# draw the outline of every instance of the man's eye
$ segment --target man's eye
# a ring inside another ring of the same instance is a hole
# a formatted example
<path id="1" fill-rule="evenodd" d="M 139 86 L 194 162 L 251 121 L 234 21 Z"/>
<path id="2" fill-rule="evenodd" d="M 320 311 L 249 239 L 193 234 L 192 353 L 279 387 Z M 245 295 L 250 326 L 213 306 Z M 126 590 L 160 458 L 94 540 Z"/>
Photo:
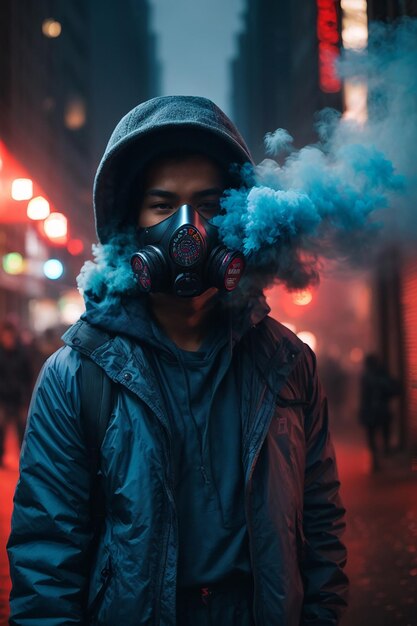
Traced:
<path id="1" fill-rule="evenodd" d="M 218 212 L 220 209 L 220 205 L 218 201 L 213 201 L 215 202 L 207 202 L 203 203 L 198 206 L 198 210 L 203 213 L 209 213 L 213 214 Z"/>
<path id="2" fill-rule="evenodd" d="M 154 203 L 156 204 L 152 204 L 151 207 L 152 209 L 156 209 L 164 211 L 167 211 L 172 210 L 173 206 L 167 203 Z"/>

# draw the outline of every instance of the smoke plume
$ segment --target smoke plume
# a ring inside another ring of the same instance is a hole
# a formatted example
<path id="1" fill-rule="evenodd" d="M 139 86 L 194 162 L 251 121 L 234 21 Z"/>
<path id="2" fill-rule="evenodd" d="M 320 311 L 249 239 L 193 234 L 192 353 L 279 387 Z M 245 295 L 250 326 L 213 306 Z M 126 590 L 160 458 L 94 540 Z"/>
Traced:
<path id="1" fill-rule="evenodd" d="M 93 253 L 94 261 L 85 261 L 77 280 L 78 289 L 82 293 L 86 292 L 99 299 L 109 296 L 118 297 L 122 294 L 134 291 L 136 287 L 130 263 L 130 259 L 137 247 L 136 234 L 134 230 L 115 235 L 107 244 L 93 244 Z"/>
<path id="2" fill-rule="evenodd" d="M 241 172 L 244 185 L 239 189 L 227 190 L 222 201 L 223 214 L 214 218 L 226 246 L 240 249 L 247 256 L 249 279 L 264 287 L 275 281 L 283 282 L 289 289 L 299 289 L 318 282 L 321 267 L 324 260 L 336 260 L 340 266 L 368 266 L 377 243 L 386 241 L 391 237 L 415 243 L 417 228 L 416 208 L 417 196 L 417 20 L 407 19 L 392 25 L 375 24 L 371 29 L 367 51 L 344 54 L 338 69 L 341 77 L 365 82 L 368 89 L 368 120 L 363 125 L 343 118 L 337 111 L 326 109 L 317 118 L 318 143 L 297 150 L 293 149 L 291 136 L 281 128 L 265 137 L 266 155 L 277 158 L 287 154 L 282 165 L 274 158 L 267 158 L 253 169 L 245 165 Z"/>

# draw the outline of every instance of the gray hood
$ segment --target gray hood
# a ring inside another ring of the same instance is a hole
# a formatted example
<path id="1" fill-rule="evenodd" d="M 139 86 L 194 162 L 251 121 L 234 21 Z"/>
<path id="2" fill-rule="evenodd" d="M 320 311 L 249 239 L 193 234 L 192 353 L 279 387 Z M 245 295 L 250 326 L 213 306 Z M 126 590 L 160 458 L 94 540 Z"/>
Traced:
<path id="1" fill-rule="evenodd" d="M 138 179 L 140 171 L 146 162 L 162 153 L 172 150 L 188 150 L 202 152 L 215 159 L 228 170 L 233 162 L 240 165 L 246 162 L 252 162 L 252 157 L 243 139 L 236 128 L 226 115 L 212 102 L 206 98 L 190 96 L 166 96 L 152 99 L 139 105 L 122 118 L 112 134 L 96 175 L 94 187 L 94 205 L 97 233 L 100 241 L 105 244 L 114 232 L 119 231 L 135 221 L 131 196 L 133 182 Z"/>

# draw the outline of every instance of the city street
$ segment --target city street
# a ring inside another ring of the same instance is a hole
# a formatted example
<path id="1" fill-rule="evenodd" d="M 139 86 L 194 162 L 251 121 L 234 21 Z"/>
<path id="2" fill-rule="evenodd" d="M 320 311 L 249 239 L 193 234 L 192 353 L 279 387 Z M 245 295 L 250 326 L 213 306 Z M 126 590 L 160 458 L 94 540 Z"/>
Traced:
<path id="1" fill-rule="evenodd" d="M 337 446 L 342 484 L 342 494 L 348 510 L 348 529 L 346 540 L 349 552 L 348 573 L 351 580 L 350 608 L 342 622 L 342 626 L 417 626 L 417 472 L 411 472 L 410 467 L 401 456 L 393 456 L 384 460 L 381 471 L 374 475 L 369 472 L 369 458 L 366 450 L 353 442 L 342 442 L 338 440 Z M 359 430 L 357 435 L 360 440 L 362 434 Z"/>
<path id="2" fill-rule="evenodd" d="M 370 475 L 368 454 L 362 444 L 361 432 L 354 433 L 356 440 L 342 441 L 339 434 L 337 446 L 344 498 L 348 511 L 349 528 L 346 538 L 349 550 L 348 572 L 352 583 L 350 608 L 341 626 L 417 626 L 417 472 L 411 472 L 404 459 L 398 455 L 385 459 L 380 473 Z M 17 444 L 10 434 L 4 468 L 0 469 L 1 507 L 0 530 L 0 626 L 7 626 L 7 598 L 10 587 L 5 549 L 5 544 L 9 529 L 12 496 L 17 475 Z"/>

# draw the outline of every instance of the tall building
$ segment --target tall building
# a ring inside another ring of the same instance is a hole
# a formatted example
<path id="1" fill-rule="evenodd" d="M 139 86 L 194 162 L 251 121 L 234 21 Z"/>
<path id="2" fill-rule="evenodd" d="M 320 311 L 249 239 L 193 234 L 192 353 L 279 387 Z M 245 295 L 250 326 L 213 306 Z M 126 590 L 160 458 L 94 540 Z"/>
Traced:
<path id="1" fill-rule="evenodd" d="M 367 8 L 369 20 L 391 21 L 405 15 L 413 17 L 417 17 L 417 4 L 416 0 L 367 0 Z"/>
<path id="2" fill-rule="evenodd" d="M 22 201 L 16 206 L 10 198 L 10 181 L 4 179 L 12 170 L 10 163 L 18 164 L 18 170 L 35 182 L 35 190 L 41 191 L 49 201 L 54 212 L 62 212 L 68 219 L 70 239 L 80 240 L 86 257 L 90 256 L 91 242 L 95 240 L 91 201 L 93 178 L 100 154 L 117 119 L 138 102 L 158 94 L 160 69 L 157 59 L 155 36 L 151 33 L 148 0 L 139 0 L 116 3 L 110 0 L 3 0 L 0 4 L 0 35 L 3 49 L 0 58 L 0 134 L 6 166 L 0 174 L 0 257 L 15 250 L 25 258 L 32 253 L 27 250 L 28 232 L 39 242 L 40 257 L 22 266 L 22 271 L 10 277 L 0 264 L 0 317 L 16 311 L 25 322 L 32 324 L 30 307 L 34 300 L 48 297 L 57 300 L 63 291 L 75 285 L 75 277 L 83 260 L 82 254 L 75 255 L 61 241 L 59 247 L 54 246 L 36 223 L 21 218 Z M 50 256 L 56 256 L 64 263 L 65 272 L 60 280 L 49 281 L 39 271 L 40 263 Z M 38 268 L 28 281 L 27 271 L 34 267 Z"/>
<path id="3" fill-rule="evenodd" d="M 8 43 L 3 47 L 0 78 L 2 85 L 0 100 L 0 134 L 13 153 L 47 192 L 54 205 L 64 212 L 69 213 L 78 221 L 80 229 L 88 226 L 85 217 L 85 192 L 88 187 L 91 167 L 91 118 L 89 86 L 90 70 L 90 18 L 86 3 L 80 0 L 67 3 L 50 0 L 22 0 L 18 3 L 6 0 L 1 5 L 1 40 Z"/>
<path id="4" fill-rule="evenodd" d="M 247 0 L 244 18 L 244 27 L 238 38 L 237 53 L 231 67 L 233 117 L 247 139 L 256 159 L 264 157 L 263 140 L 265 134 L 279 128 L 286 128 L 294 137 L 297 145 L 303 145 L 313 139 L 314 113 L 325 106 L 341 107 L 341 85 L 331 74 L 331 63 L 339 48 L 340 36 L 340 13 L 338 4 L 332 0 L 306 3 L 299 0 L 290 3 L 283 0 Z"/>
<path id="5" fill-rule="evenodd" d="M 91 90 L 92 107 L 94 112 L 92 147 L 94 167 L 101 156 L 111 132 L 120 118 L 138 103 L 160 94 L 161 88 L 161 65 L 158 59 L 156 37 L 150 28 L 151 18 L 149 0 L 130 0 L 117 4 L 112 0 L 90 0 L 92 33 L 91 48 L 92 53 Z"/>
<path id="6" fill-rule="evenodd" d="M 388 369 L 402 384 L 402 392 L 396 406 L 397 439 L 400 448 L 410 452 L 412 461 L 412 469 L 417 472 L 417 253 L 411 253 L 407 246 L 396 245 L 384 250 L 374 276 L 373 283 L 376 306 L 374 312 L 379 352 Z M 368 21 L 382 21 L 390 23 L 401 17 L 417 17 L 417 0 L 367 0 Z"/>

